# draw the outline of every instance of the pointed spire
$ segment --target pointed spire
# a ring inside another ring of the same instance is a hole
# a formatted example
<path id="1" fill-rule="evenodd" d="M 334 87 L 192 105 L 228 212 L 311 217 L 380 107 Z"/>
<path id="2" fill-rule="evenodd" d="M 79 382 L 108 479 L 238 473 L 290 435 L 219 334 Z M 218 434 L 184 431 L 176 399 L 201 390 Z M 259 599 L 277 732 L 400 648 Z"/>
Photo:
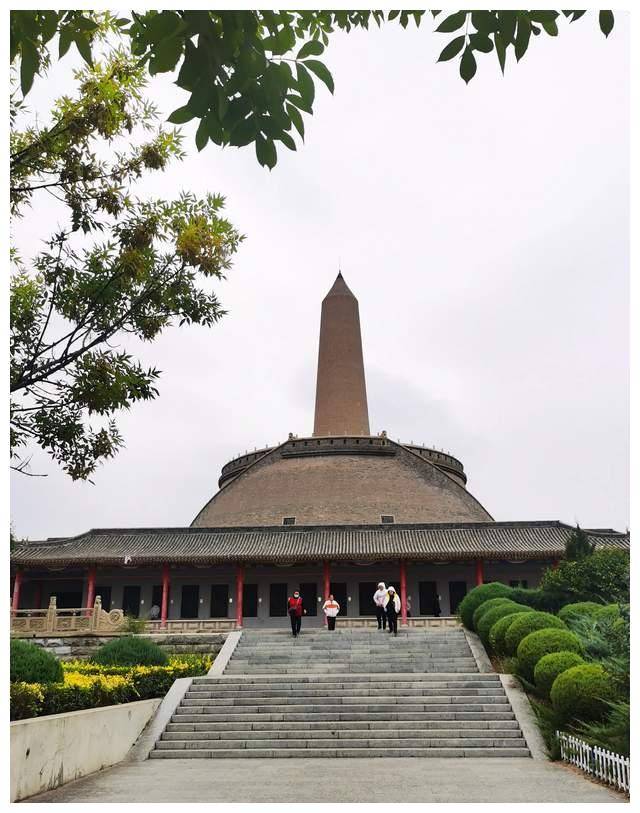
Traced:
<path id="1" fill-rule="evenodd" d="M 339 271 L 337 278 L 322 303 L 317 379 L 314 436 L 325 435 L 369 435 L 368 410 L 361 338 L 358 302 Z"/>

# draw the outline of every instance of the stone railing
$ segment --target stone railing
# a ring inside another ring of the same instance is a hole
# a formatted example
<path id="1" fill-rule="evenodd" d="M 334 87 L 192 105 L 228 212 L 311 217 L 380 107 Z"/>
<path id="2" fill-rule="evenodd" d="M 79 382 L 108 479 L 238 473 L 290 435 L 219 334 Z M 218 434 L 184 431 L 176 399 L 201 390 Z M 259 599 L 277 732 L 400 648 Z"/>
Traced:
<path id="1" fill-rule="evenodd" d="M 435 629 L 455 627 L 459 626 L 460 622 L 456 616 L 445 616 L 441 617 L 408 617 L 406 626 L 411 627 L 429 629 Z M 364 628 L 377 626 L 377 621 L 375 617 L 346 617 L 338 616 L 337 624 L 341 627 L 346 628 Z M 399 627 L 401 626 L 399 621 Z"/>
<path id="2" fill-rule="evenodd" d="M 93 607 L 64 609 L 58 609 L 56 605 L 56 597 L 52 595 L 48 609 L 11 610 L 10 634 L 15 637 L 35 637 L 52 634 L 58 637 L 69 635 L 102 635 L 123 632 L 125 621 L 122 609 L 115 609 L 108 612 L 102 609 L 101 598 L 97 596 Z"/>
<path id="3" fill-rule="evenodd" d="M 168 619 L 163 627 L 161 620 L 146 621 L 145 633 L 161 634 L 166 633 L 171 634 L 221 632 L 226 632 L 236 629 L 236 623 L 235 619 L 222 619 Z"/>

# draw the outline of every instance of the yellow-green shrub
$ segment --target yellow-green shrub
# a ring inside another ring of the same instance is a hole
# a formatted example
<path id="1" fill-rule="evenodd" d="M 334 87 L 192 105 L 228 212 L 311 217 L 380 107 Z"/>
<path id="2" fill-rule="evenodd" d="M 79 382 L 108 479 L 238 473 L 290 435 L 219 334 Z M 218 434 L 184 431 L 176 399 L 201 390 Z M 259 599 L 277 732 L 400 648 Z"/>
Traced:
<path id="1" fill-rule="evenodd" d="M 541 695 L 548 698 L 552 686 L 557 676 L 568 669 L 584 663 L 584 659 L 580 655 L 575 652 L 563 651 L 557 651 L 545 655 L 536 663 L 534 671 L 534 682 Z"/>
<path id="2" fill-rule="evenodd" d="M 10 684 L 10 720 L 18 720 L 25 719 L 36 716 L 40 713 L 42 703 L 44 698 L 41 684 L 36 684 L 28 683 L 21 681 L 17 681 Z"/>

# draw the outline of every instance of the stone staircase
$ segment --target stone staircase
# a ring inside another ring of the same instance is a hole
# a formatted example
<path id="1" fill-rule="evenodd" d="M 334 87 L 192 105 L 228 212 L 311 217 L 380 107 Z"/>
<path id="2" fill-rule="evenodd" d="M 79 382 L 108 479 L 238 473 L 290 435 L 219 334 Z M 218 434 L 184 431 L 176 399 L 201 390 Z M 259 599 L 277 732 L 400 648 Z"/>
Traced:
<path id="1" fill-rule="evenodd" d="M 222 677 L 196 677 L 150 755 L 154 758 L 199 758 L 407 756 L 420 757 L 529 756 L 529 752 L 497 673 L 480 674 L 462 629 L 435 631 L 400 631 L 397 637 L 375 630 L 304 631 L 296 640 L 282 631 L 245 632 Z"/>

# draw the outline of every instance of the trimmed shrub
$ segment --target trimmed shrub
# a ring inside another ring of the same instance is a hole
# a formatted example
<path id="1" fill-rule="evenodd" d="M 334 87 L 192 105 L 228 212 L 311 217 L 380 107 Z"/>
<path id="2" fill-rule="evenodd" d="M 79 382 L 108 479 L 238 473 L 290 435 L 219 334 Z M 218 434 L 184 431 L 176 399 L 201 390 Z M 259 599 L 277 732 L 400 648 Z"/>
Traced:
<path id="1" fill-rule="evenodd" d="M 55 655 L 30 642 L 19 639 L 12 639 L 10 643 L 10 682 L 23 682 L 29 684 L 39 683 L 46 684 L 62 681 L 63 677 L 62 667 Z"/>
<path id="2" fill-rule="evenodd" d="M 519 605 L 514 602 L 508 602 L 493 608 L 483 615 L 477 627 L 477 632 L 486 647 L 489 643 L 489 637 L 490 631 L 494 624 L 503 617 L 507 617 L 522 612 L 533 612 L 531 609 L 523 605 Z"/>
<path id="3" fill-rule="evenodd" d="M 564 593 L 554 590 L 544 590 L 537 588 L 514 588 L 511 598 L 516 602 L 529 606 L 538 611 L 551 612 L 555 613 L 564 604 L 569 600 Z"/>
<path id="4" fill-rule="evenodd" d="M 149 639 L 127 636 L 112 640 L 98 649 L 93 658 L 94 662 L 103 665 L 119 665 L 126 666 L 145 665 L 149 666 L 156 665 L 166 665 L 168 661 L 167 654 L 155 643 Z"/>
<path id="5" fill-rule="evenodd" d="M 609 604 L 604 606 L 600 605 L 598 611 L 593 614 L 597 621 L 608 620 L 613 621 L 620 618 L 620 604 Z M 628 611 L 629 605 L 624 605 Z"/>
<path id="6" fill-rule="evenodd" d="M 515 654 L 520 643 L 527 635 L 540 629 L 551 628 L 566 629 L 565 623 L 556 616 L 549 613 L 539 612 L 533 611 L 520 618 L 514 620 L 505 634 L 505 652 L 508 654 Z"/>
<path id="7" fill-rule="evenodd" d="M 568 669 L 556 677 L 550 692 L 551 701 L 554 709 L 563 722 L 574 720 L 584 721 L 599 720 L 605 717 L 608 707 L 608 700 L 614 699 L 614 688 L 610 677 L 603 667 L 597 664 L 583 664 Z"/>
<path id="8" fill-rule="evenodd" d="M 569 624 L 580 617 L 597 615 L 598 611 L 603 610 L 603 605 L 588 601 L 582 602 L 567 604 L 558 611 L 558 617 Z"/>
<path id="9" fill-rule="evenodd" d="M 42 686 L 36 683 L 32 684 L 24 682 L 12 682 L 10 685 L 10 720 L 21 720 L 36 716 L 41 713 L 41 709 L 43 698 Z"/>
<path id="10" fill-rule="evenodd" d="M 535 666 L 534 673 L 534 682 L 541 695 L 548 698 L 553 683 L 558 675 L 570 668 L 584 663 L 584 659 L 578 654 L 572 651 L 558 651 L 543 655 Z"/>
<path id="11" fill-rule="evenodd" d="M 499 582 L 493 582 L 481 585 L 472 589 L 464 598 L 460 603 L 458 607 L 458 612 L 463 624 L 467 629 L 474 630 L 473 621 L 473 615 L 476 609 L 484 602 L 490 599 L 501 597 L 511 598 L 512 588 L 509 587 Z"/>
<path id="12" fill-rule="evenodd" d="M 534 612 L 530 607 L 525 611 L 521 611 L 513 615 L 508 615 L 496 621 L 489 631 L 488 643 L 491 650 L 494 654 L 501 655 L 506 655 L 505 635 L 511 624 L 518 618 L 528 613 Z"/>
<path id="13" fill-rule="evenodd" d="M 580 653 L 582 649 L 580 642 L 576 635 L 566 630 L 549 628 L 542 628 L 525 636 L 518 646 L 517 653 L 518 673 L 528 680 L 533 680 L 535 667 L 541 658 L 550 653 L 563 651 Z"/>
<path id="14" fill-rule="evenodd" d="M 477 630 L 481 618 L 489 611 L 496 607 L 506 603 L 512 604 L 514 603 L 509 597 L 497 597 L 485 601 L 477 607 L 473 614 L 473 624 L 475 629 Z"/>

